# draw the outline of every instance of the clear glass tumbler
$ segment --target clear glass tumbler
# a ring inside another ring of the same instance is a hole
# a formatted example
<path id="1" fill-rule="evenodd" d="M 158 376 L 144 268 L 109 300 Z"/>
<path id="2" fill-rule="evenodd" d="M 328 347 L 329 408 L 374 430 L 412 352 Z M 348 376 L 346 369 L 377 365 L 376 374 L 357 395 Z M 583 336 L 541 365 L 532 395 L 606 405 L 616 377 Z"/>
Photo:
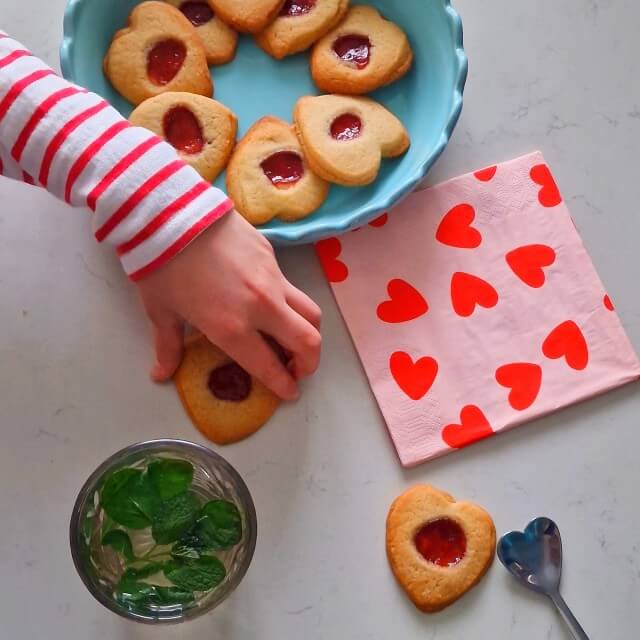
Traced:
<path id="1" fill-rule="evenodd" d="M 253 501 L 246 485 L 235 469 L 223 458 L 204 446 L 181 440 L 161 439 L 132 445 L 112 455 L 91 474 L 78 495 L 70 521 L 70 542 L 73 561 L 80 577 L 92 595 L 102 604 L 115 613 L 128 619 L 146 623 L 177 623 L 200 616 L 214 609 L 234 591 L 247 572 L 255 550 L 257 533 L 256 513 Z M 217 554 L 227 568 L 227 574 L 222 583 L 190 604 L 151 607 L 143 611 L 125 605 L 115 597 L 115 586 L 124 569 L 122 556 L 100 544 L 100 512 L 97 508 L 101 489 L 107 477 L 119 469 L 143 467 L 149 459 L 169 458 L 189 461 L 194 467 L 192 490 L 203 501 L 222 499 L 235 503 L 242 517 L 242 539 L 234 548 Z"/>

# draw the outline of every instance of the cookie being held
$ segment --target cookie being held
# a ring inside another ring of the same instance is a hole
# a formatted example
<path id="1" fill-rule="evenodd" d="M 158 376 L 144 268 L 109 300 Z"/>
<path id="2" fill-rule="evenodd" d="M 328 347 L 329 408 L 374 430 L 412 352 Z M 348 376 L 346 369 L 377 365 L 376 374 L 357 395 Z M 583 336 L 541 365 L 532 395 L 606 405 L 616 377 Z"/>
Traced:
<path id="1" fill-rule="evenodd" d="M 274 58 L 279 59 L 306 50 L 315 42 L 338 24 L 344 16 L 348 8 L 349 0 L 286 0 L 277 18 L 263 31 L 256 36 L 256 41 L 261 48 Z"/>
<path id="2" fill-rule="evenodd" d="M 132 124 L 144 127 L 168 141 L 180 154 L 183 160 L 196 169 L 205 180 L 213 182 L 225 167 L 234 147 L 237 129 L 237 119 L 229 109 L 215 100 L 198 95 L 181 92 L 170 92 L 146 100 L 133 111 L 129 119 Z"/>
<path id="3" fill-rule="evenodd" d="M 227 190 L 237 209 L 248 221 L 255 225 L 263 224 L 276 217 L 284 221 L 295 221 L 307 216 L 320 207 L 328 195 L 329 184 L 317 176 L 308 165 L 297 137 L 292 126 L 278 118 L 267 116 L 256 122 L 238 144 L 230 160 L 226 174 Z"/>
<path id="4" fill-rule="evenodd" d="M 317 86 L 326 93 L 352 94 L 364 94 L 395 81 L 409 71 L 413 60 L 413 53 L 407 37 L 403 30 L 395 24 L 383 18 L 377 10 L 372 7 L 361 5 L 356 5 L 351 8 L 342 22 L 314 45 L 311 56 L 311 74 Z"/>
<path id="5" fill-rule="evenodd" d="M 345 186 L 357 186 L 369 184 L 378 176 L 382 158 L 395 157 L 405 152 L 410 143 L 408 133 L 398 118 L 380 104 L 368 98 L 332 95 L 301 97 L 295 105 L 294 114 L 295 127 L 309 165 L 316 174 L 328 181 Z"/>
<path id="6" fill-rule="evenodd" d="M 238 34 L 215 14 L 211 0 L 163 0 L 180 10 L 194 26 L 205 48 L 207 60 L 210 65 L 219 65 L 224 64 L 232 60 L 235 54 L 238 38 Z"/>
<path id="7" fill-rule="evenodd" d="M 276 17 L 284 4 L 284 0 L 210 0 L 214 10 L 225 22 L 238 31 L 249 33 L 258 33 L 267 27 Z"/>
<path id="8" fill-rule="evenodd" d="M 418 609 L 427 612 L 436 612 L 450 605 L 478 583 L 492 564 L 495 552 L 496 538 L 494 523 L 486 511 L 473 503 L 456 501 L 448 494 L 428 485 L 418 485 L 408 490 L 396 499 L 391 506 L 387 519 L 386 530 L 386 547 L 389 563 L 398 582 Z"/>
<path id="9" fill-rule="evenodd" d="M 130 15 L 128 26 L 116 33 L 104 59 L 104 71 L 113 86 L 128 100 L 136 105 L 148 98 L 170 91 L 184 91 L 208 96 L 212 95 L 213 87 L 204 47 L 193 25 L 179 10 L 166 3 L 152 0 L 136 6 Z"/>
<path id="10" fill-rule="evenodd" d="M 249 374 L 203 336 L 197 335 L 186 341 L 183 360 L 174 377 L 176 387 L 184 407 L 194 424 L 207 438 L 218 444 L 229 444 L 250 436 L 262 427 L 271 417 L 279 405 L 279 399 L 260 382 Z"/>

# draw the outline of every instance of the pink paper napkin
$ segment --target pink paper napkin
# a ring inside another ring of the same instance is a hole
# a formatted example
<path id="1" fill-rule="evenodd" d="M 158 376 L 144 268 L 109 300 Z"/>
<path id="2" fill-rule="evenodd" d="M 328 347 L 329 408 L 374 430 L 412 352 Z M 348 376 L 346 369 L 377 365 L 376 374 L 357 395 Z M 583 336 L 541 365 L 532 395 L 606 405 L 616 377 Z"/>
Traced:
<path id="1" fill-rule="evenodd" d="M 540 152 L 457 178 L 408 197 L 393 212 L 352 233 L 319 242 L 316 249 L 353 339 L 403 465 L 411 466 L 444 454 L 524 422 L 640 378 L 640 364 L 578 234 L 554 180 Z"/>

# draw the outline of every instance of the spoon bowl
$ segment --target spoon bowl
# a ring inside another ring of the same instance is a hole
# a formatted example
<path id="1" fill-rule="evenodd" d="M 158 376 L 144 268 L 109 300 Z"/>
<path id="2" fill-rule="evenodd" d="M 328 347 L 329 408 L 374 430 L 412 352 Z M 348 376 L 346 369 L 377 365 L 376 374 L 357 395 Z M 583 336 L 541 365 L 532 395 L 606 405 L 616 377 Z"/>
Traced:
<path id="1" fill-rule="evenodd" d="M 550 598 L 562 616 L 576 640 L 590 640 L 560 594 L 559 589 L 562 571 L 562 544 L 559 528 L 550 518 L 539 517 L 529 523 L 523 532 L 513 531 L 502 536 L 498 542 L 497 553 L 501 562 L 514 577 L 527 587 Z"/>
<path id="2" fill-rule="evenodd" d="M 560 583 L 562 568 L 562 545 L 560 532 L 556 524 L 548 518 L 542 517 L 536 519 L 529 523 L 523 532 L 515 531 L 506 534 L 500 539 L 497 550 L 498 556 L 503 565 L 519 580 L 526 586 L 538 592 L 546 594 L 557 591 Z"/>

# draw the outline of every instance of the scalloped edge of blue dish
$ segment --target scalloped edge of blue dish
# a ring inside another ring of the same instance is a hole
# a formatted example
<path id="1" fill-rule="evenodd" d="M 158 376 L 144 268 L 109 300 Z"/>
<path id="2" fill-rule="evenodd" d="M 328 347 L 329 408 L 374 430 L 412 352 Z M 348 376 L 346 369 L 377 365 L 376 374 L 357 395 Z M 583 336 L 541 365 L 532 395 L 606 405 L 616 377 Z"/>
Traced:
<path id="1" fill-rule="evenodd" d="M 452 108 L 445 127 L 438 143 L 432 152 L 411 176 L 401 189 L 393 192 L 380 204 L 365 207 L 358 215 L 346 216 L 343 222 L 317 220 L 315 228 L 304 231 L 296 230 L 295 223 L 287 228 L 285 236 L 280 229 L 257 228 L 273 245 L 286 246 L 313 243 L 325 238 L 341 234 L 365 224 L 392 208 L 411 193 L 426 176 L 446 147 L 452 135 L 461 114 L 463 103 L 463 95 L 468 73 L 468 60 L 463 43 L 463 27 L 461 17 L 453 7 L 450 0 L 444 0 L 445 8 L 451 23 L 456 47 L 457 75 Z M 63 30 L 63 39 L 60 46 L 60 62 L 63 77 L 74 82 L 71 61 L 75 15 L 81 0 L 68 0 L 64 13 Z"/>

